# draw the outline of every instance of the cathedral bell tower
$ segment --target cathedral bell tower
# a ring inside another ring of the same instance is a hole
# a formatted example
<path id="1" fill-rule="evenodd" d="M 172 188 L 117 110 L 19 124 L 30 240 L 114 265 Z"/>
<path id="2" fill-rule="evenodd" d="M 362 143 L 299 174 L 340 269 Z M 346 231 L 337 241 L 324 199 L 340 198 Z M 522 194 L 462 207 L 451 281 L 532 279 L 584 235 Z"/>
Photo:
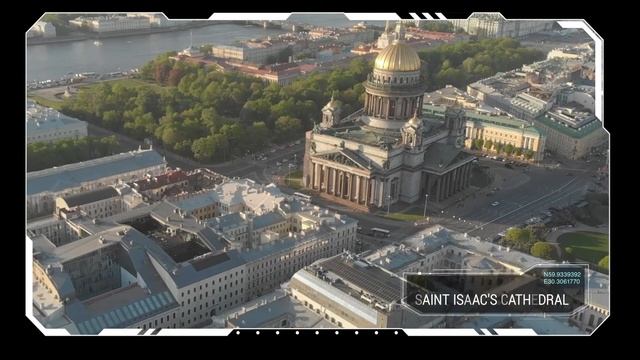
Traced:
<path id="1" fill-rule="evenodd" d="M 448 107 L 445 113 L 445 126 L 448 131 L 447 143 L 453 145 L 457 148 L 464 148 L 465 124 L 465 112 L 463 108 L 457 107 Z"/>
<path id="2" fill-rule="evenodd" d="M 336 100 L 333 93 L 331 99 L 322 109 L 322 118 L 320 126 L 323 128 L 331 128 L 335 126 L 339 123 L 340 119 L 341 111 L 341 105 L 340 101 Z"/>
<path id="3" fill-rule="evenodd" d="M 414 116 L 409 120 L 405 123 L 401 129 L 402 141 L 403 144 L 413 150 L 416 149 L 420 149 L 422 145 L 423 125 L 421 120 L 418 114 L 418 109 L 416 109 Z"/>

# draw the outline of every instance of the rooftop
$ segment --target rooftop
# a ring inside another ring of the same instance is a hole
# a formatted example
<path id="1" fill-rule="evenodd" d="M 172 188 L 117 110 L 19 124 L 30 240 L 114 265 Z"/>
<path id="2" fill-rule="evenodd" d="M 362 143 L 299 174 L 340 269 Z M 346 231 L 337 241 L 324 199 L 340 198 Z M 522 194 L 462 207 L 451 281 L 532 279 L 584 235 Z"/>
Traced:
<path id="1" fill-rule="evenodd" d="M 32 195 L 44 192 L 56 192 L 71 188 L 80 186 L 85 183 L 108 177 L 156 166 L 166 165 L 166 162 L 160 154 L 153 150 L 138 150 L 71 164 L 33 172 L 27 173 L 27 194 Z"/>
<path id="2" fill-rule="evenodd" d="M 63 199 L 69 207 L 75 207 L 75 206 L 87 204 L 119 196 L 118 191 L 113 187 L 106 187 L 86 192 L 70 195 L 63 197 Z"/>
<path id="3" fill-rule="evenodd" d="M 409 248 L 403 247 L 401 248 L 394 245 L 389 245 L 379 249 L 364 258 L 369 261 L 390 271 L 395 272 L 408 265 L 424 257 L 423 256 Z"/>
<path id="4" fill-rule="evenodd" d="M 594 116 L 589 118 L 589 121 L 582 121 L 580 127 L 577 128 L 570 126 L 570 123 L 563 121 L 564 116 L 557 116 L 560 114 L 553 114 L 552 112 L 548 112 L 536 118 L 536 122 L 551 128 L 575 139 L 580 139 L 603 127 L 602 122 Z"/>
<path id="5" fill-rule="evenodd" d="M 174 170 L 158 176 L 150 177 L 136 181 L 132 183 L 133 187 L 139 191 L 143 191 L 160 188 L 160 187 L 180 182 L 187 180 L 188 176 L 184 171 L 180 170 Z"/>
<path id="6" fill-rule="evenodd" d="M 86 122 L 64 115 L 53 109 L 44 107 L 31 102 L 30 102 L 27 110 L 26 127 L 27 135 L 32 136 L 36 134 L 56 130 L 71 128 L 75 128 L 79 126 L 87 126 Z"/>
<path id="7" fill-rule="evenodd" d="M 385 303 L 393 303 L 399 301 L 402 296 L 402 280 L 391 273 L 383 271 L 381 268 L 365 263 L 361 261 L 348 259 L 343 256 L 337 256 L 327 260 L 321 261 L 315 264 L 323 270 L 329 272 L 328 276 L 332 275 L 340 279 L 349 287 L 355 290 L 362 290 Z"/>
<path id="8" fill-rule="evenodd" d="M 263 327 L 267 324 L 281 318 L 287 317 L 294 321 L 288 325 L 297 328 L 326 328 L 335 327 L 330 322 L 287 295 L 281 290 L 277 290 L 273 292 L 251 301 L 217 316 L 220 326 L 222 326 L 222 321 L 227 320 L 230 326 L 244 328 L 256 328 Z"/>

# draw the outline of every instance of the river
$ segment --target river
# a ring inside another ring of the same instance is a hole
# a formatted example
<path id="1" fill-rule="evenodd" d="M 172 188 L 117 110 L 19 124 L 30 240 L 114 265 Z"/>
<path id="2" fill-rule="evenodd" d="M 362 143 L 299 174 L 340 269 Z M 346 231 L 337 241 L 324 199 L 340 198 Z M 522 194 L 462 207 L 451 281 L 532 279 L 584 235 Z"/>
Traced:
<path id="1" fill-rule="evenodd" d="M 85 72 L 106 73 L 137 68 L 164 52 L 184 49 L 190 45 L 190 32 L 193 32 L 193 45 L 197 46 L 207 44 L 229 44 L 235 41 L 283 34 L 285 30 L 269 29 L 264 29 L 260 27 L 229 24 L 219 24 L 188 30 L 102 39 L 102 46 L 96 46 L 92 40 L 36 45 L 27 46 L 27 81 L 38 81 L 61 78 L 68 73 L 80 73 Z M 356 24 L 340 14 L 315 15 L 297 14 L 290 18 L 295 21 L 316 25 L 339 27 L 345 27 Z"/>

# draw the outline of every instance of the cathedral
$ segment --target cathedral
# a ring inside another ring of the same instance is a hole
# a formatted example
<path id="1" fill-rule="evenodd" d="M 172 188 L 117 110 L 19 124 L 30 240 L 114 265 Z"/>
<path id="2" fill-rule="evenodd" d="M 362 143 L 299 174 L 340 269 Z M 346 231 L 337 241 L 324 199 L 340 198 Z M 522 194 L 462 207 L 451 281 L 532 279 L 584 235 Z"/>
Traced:
<path id="1" fill-rule="evenodd" d="M 321 122 L 306 134 L 303 179 L 304 186 L 321 196 L 361 210 L 371 211 L 401 201 L 407 203 L 423 201 L 427 194 L 429 202 L 440 202 L 463 190 L 469 186 L 473 156 L 463 152 L 465 123 L 462 109 L 452 107 L 439 117 L 434 115 L 425 120 L 422 109 L 425 87 L 421 77 L 421 61 L 415 50 L 406 44 L 400 31 L 399 36 L 376 57 L 373 71 L 364 84 L 366 90 L 364 108 L 342 118 L 340 102 L 333 98 L 322 110 Z"/>

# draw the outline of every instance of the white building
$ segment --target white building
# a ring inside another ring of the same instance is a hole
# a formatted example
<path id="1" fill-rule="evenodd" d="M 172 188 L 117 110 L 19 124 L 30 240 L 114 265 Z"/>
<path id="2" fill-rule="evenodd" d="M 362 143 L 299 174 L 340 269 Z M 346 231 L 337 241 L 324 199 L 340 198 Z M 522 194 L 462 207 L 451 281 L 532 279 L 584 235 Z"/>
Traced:
<path id="1" fill-rule="evenodd" d="M 77 139 L 88 136 L 87 123 L 83 121 L 64 115 L 54 109 L 43 107 L 32 102 L 28 102 L 26 118 L 26 132 L 27 144 L 38 142 L 52 142 L 64 139 Z"/>
<path id="2" fill-rule="evenodd" d="M 277 210 L 284 217 L 291 216 L 296 227 L 281 236 L 273 236 L 251 249 L 232 249 L 232 241 L 224 233 L 189 215 L 182 208 L 164 201 L 97 220 L 85 214 L 31 226 L 28 233 L 34 244 L 34 287 L 43 286 L 49 294 L 50 306 L 34 304 L 42 322 L 52 327 L 64 327 L 75 333 L 96 333 L 108 327 L 137 327 L 143 329 L 162 327 L 202 327 L 214 316 L 238 307 L 247 301 L 272 291 L 301 268 L 320 258 L 332 256 L 355 247 L 357 221 L 284 196 L 277 204 Z M 151 304 L 142 297 L 122 298 L 119 294 L 131 291 L 137 294 L 139 288 L 150 297 L 158 296 Z M 261 204 L 253 202 L 258 198 L 249 196 L 244 205 L 247 212 L 253 207 L 258 211 Z M 120 321 L 115 322 L 110 311 L 116 305 L 124 314 Z M 95 301 L 104 304 L 98 309 L 87 311 Z M 136 301 L 147 302 L 143 310 L 137 309 Z M 42 312 L 49 308 L 58 310 L 57 314 Z M 265 225 L 264 233 L 272 231 Z M 56 240 L 51 240 L 47 236 L 56 236 Z M 90 264 L 84 268 L 79 264 Z M 294 219 L 294 214 L 302 214 Z"/>
<path id="3" fill-rule="evenodd" d="M 474 13 L 467 19 L 462 19 L 450 20 L 456 28 L 461 28 L 467 33 L 471 35 L 476 35 L 480 37 L 498 38 L 501 37 L 510 37 L 515 38 L 538 32 L 551 31 L 555 21 L 535 20 L 507 20 L 499 13 Z"/>
<path id="4" fill-rule="evenodd" d="M 238 46 L 230 45 L 219 45 L 213 46 L 211 52 L 213 57 L 224 59 L 236 60 L 253 64 L 264 64 L 271 57 L 277 56 L 280 52 L 289 47 L 289 43 L 283 41 L 266 39 L 268 40 L 250 40 L 244 42 Z"/>
<path id="5" fill-rule="evenodd" d="M 77 27 L 87 26 L 91 31 L 99 33 L 120 32 L 131 31 L 143 29 L 147 29 L 151 27 L 151 21 L 149 17 L 145 16 L 127 16 L 109 15 L 111 16 L 87 17 L 80 17 L 69 21 L 70 25 Z"/>
<path id="6" fill-rule="evenodd" d="M 27 173 L 27 212 L 28 218 L 52 214 L 54 210 L 55 200 L 58 196 L 63 196 L 91 190 L 115 184 L 121 181 L 127 182 L 143 178 L 148 174 L 159 175 L 166 172 L 166 160 L 155 151 L 150 149 L 129 152 L 38 171 Z"/>
<path id="7" fill-rule="evenodd" d="M 28 31 L 27 36 L 30 37 L 37 37 L 50 38 L 56 36 L 56 29 L 54 25 L 48 22 L 43 21 L 39 21 Z"/>

